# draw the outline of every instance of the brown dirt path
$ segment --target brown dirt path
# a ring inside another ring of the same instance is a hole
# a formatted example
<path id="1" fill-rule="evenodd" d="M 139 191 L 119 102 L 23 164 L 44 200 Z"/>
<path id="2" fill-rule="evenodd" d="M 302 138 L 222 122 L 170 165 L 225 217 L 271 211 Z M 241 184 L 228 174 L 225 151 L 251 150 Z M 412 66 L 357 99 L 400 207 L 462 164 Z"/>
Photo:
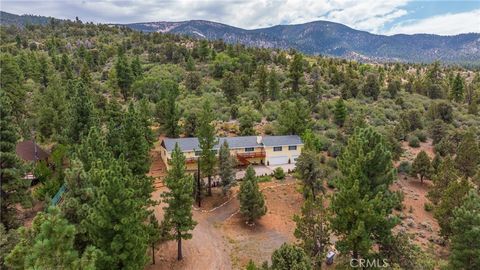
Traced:
<path id="1" fill-rule="evenodd" d="M 250 258 L 259 263 L 269 259 L 273 250 L 277 249 L 283 243 L 293 241 L 293 232 L 295 225 L 291 219 L 298 211 L 302 202 L 301 195 L 295 189 L 294 180 L 288 180 L 283 182 L 274 181 L 260 184 L 267 201 L 268 213 L 258 221 L 257 225 L 250 227 L 245 224 L 238 212 L 239 208 L 238 200 L 235 195 L 238 190 L 238 186 L 233 189 L 230 199 L 224 197 L 222 202 L 229 201 L 223 205 L 219 200 L 221 189 L 213 189 L 214 195 L 211 202 L 207 201 L 204 205 L 208 208 L 194 210 L 193 215 L 198 224 L 192 232 L 193 239 L 182 241 L 184 260 L 180 262 L 176 261 L 177 247 L 175 240 L 156 247 L 156 265 L 148 265 L 145 269 L 151 270 L 192 269 L 200 269 L 204 270 L 213 269 L 242 269 Z M 154 209 L 157 219 L 162 220 L 163 216 L 163 205 L 159 204 Z M 165 187 L 159 187 L 151 196 L 157 201 L 161 193 L 165 191 Z"/>

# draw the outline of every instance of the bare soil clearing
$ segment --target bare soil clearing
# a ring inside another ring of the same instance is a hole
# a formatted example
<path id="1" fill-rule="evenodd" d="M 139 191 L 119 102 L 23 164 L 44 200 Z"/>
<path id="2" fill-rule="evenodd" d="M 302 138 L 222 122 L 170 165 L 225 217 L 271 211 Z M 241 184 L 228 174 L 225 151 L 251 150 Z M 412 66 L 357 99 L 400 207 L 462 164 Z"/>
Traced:
<path id="1" fill-rule="evenodd" d="M 219 188 L 213 188 L 214 196 L 205 199 L 203 207 L 194 211 L 194 219 L 199 223 L 192 232 L 193 238 L 182 242 L 183 246 L 184 260 L 180 262 L 176 261 L 177 243 L 173 241 L 160 245 L 156 251 L 156 264 L 147 266 L 146 269 L 240 269 L 245 266 L 249 259 L 253 259 L 256 263 L 260 263 L 270 258 L 272 252 L 286 242 L 294 241 L 293 232 L 296 224 L 292 221 L 293 214 L 298 213 L 303 201 L 301 194 L 296 191 L 295 180 L 290 179 L 285 181 L 275 181 L 259 184 L 266 199 L 268 210 L 267 214 L 259 220 L 255 226 L 247 226 L 239 213 L 239 204 L 236 195 L 238 191 L 238 186 L 233 189 L 230 197 L 223 197 Z M 163 220 L 163 205 L 159 204 L 155 208 L 156 219 Z M 160 194 L 167 189 L 160 187 L 152 195 L 155 200 L 159 200 Z"/>

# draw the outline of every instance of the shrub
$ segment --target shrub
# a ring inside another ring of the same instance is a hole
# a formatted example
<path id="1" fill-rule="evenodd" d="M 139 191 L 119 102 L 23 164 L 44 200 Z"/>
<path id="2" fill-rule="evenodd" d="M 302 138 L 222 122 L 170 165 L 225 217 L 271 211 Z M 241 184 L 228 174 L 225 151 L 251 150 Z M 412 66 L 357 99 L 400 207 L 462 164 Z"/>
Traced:
<path id="1" fill-rule="evenodd" d="M 331 144 L 328 148 L 328 155 L 332 157 L 336 157 L 340 154 L 341 150 L 341 146 L 337 144 Z"/>
<path id="2" fill-rule="evenodd" d="M 416 148 L 420 146 L 420 141 L 418 137 L 414 135 L 412 135 L 408 137 L 408 143 L 410 147 L 412 147 Z"/>
<path id="3" fill-rule="evenodd" d="M 424 206 L 424 210 L 428 212 L 431 212 L 433 209 L 433 204 L 428 202 L 425 202 Z"/>
<path id="4" fill-rule="evenodd" d="M 328 179 L 327 182 L 327 186 L 332 189 L 336 188 L 335 187 L 335 179 Z"/>
<path id="5" fill-rule="evenodd" d="M 326 165 L 334 169 L 337 169 L 338 167 L 337 162 L 335 158 L 328 158 L 326 161 Z"/>
<path id="6" fill-rule="evenodd" d="M 278 167 L 274 170 L 273 175 L 277 180 L 283 180 L 285 178 L 285 174 L 283 168 L 279 167 Z"/>
<path id="7" fill-rule="evenodd" d="M 421 130 L 416 130 L 414 133 L 417 138 L 422 142 L 426 142 L 426 141 L 428 137 L 427 138 L 427 133 L 425 131 Z"/>
<path id="8" fill-rule="evenodd" d="M 271 176 L 265 175 L 261 176 L 257 176 L 259 177 L 257 178 L 259 183 L 266 182 L 270 182 L 271 180 Z"/>
<path id="9" fill-rule="evenodd" d="M 406 161 L 402 161 L 399 165 L 398 170 L 399 173 L 410 174 L 412 169 L 412 166 L 410 162 Z"/>

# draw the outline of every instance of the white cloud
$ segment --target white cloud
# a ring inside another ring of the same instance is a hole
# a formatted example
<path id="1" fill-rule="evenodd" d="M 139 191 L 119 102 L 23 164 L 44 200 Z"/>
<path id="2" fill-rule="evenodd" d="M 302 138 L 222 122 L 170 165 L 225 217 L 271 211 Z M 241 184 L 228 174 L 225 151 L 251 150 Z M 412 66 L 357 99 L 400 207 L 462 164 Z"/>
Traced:
<path id="1" fill-rule="evenodd" d="M 453 35 L 461 33 L 466 33 L 473 32 L 480 33 L 480 8 L 472 11 L 452 14 L 451 13 L 442 15 L 435 16 L 420 20 L 416 20 L 398 24 L 394 26 L 384 34 L 398 34 L 402 33 L 405 34 L 426 33 L 444 35 Z"/>
<path id="2" fill-rule="evenodd" d="M 333 21 L 345 24 L 352 27 L 375 32 L 385 23 L 406 14 L 406 11 L 401 9 L 409 0 L 390 0 L 386 1 L 370 0 L 359 1 L 355 0 L 227 0 L 223 1 L 215 0 L 165 0 L 161 1 L 147 0 L 124 0 L 120 1 L 110 0 L 58 1 L 40 0 L 2 0 L 2 9 L 16 13 L 32 13 L 72 19 L 77 16 L 86 21 L 123 23 L 130 22 L 161 21 L 174 21 L 196 19 L 212 20 L 248 29 L 270 26 L 280 24 L 286 24 L 303 23 L 320 19 Z"/>
<path id="3" fill-rule="evenodd" d="M 423 32 L 449 34 L 473 31 L 480 25 L 477 11 L 433 17 L 427 19 L 400 24 L 395 23 L 408 13 L 406 6 L 411 0 L 304 0 L 161 0 L 85 0 L 81 1 L 55 0 L 2 0 L 2 10 L 19 14 L 34 14 L 64 18 L 73 19 L 77 16 L 84 21 L 90 21 L 106 23 L 121 23 L 163 21 L 177 21 L 197 19 L 210 20 L 248 29 L 267 27 L 280 24 L 292 24 L 303 23 L 318 20 L 326 20 L 341 23 L 356 29 L 377 33 L 414 33 Z M 385 24 L 395 25 L 390 29 L 385 29 Z"/>

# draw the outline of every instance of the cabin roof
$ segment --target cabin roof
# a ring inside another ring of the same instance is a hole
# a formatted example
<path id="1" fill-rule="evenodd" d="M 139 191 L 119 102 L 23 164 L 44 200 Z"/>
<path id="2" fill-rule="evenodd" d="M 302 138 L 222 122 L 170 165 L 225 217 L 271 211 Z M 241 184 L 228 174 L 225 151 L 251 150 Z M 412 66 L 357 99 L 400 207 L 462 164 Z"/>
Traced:
<path id="1" fill-rule="evenodd" d="M 217 137 L 218 143 L 214 146 L 213 150 L 218 150 L 222 144 L 226 141 L 231 149 L 238 148 L 255 147 L 259 147 L 263 146 L 257 141 L 257 136 L 241 136 L 239 137 Z M 187 138 L 165 138 L 162 143 L 165 149 L 169 152 L 173 151 L 176 143 L 177 143 L 183 152 L 191 151 L 196 150 L 200 150 L 199 142 L 197 137 L 191 137 Z"/>
<path id="2" fill-rule="evenodd" d="M 301 139 L 298 135 L 287 135 L 285 136 L 264 136 L 262 140 L 263 145 L 269 147 L 275 146 L 296 145 L 303 145 L 303 143 Z"/>
<path id="3" fill-rule="evenodd" d="M 249 136 L 227 137 L 217 137 L 218 143 L 214 146 L 213 150 L 218 150 L 225 140 L 231 149 L 240 148 L 254 147 L 271 146 L 294 145 L 302 145 L 303 143 L 300 137 L 296 135 L 288 135 L 286 136 L 266 136 L 262 137 L 258 136 Z M 200 150 L 199 142 L 197 137 L 190 137 L 186 138 L 166 138 L 162 141 L 162 145 L 168 152 L 172 152 L 177 142 L 183 152 L 187 152 L 195 150 Z"/>
<path id="4" fill-rule="evenodd" d="M 43 149 L 38 145 L 31 140 L 26 140 L 28 141 L 24 141 L 17 143 L 16 148 L 16 154 L 21 158 L 26 161 L 33 161 L 44 160 L 48 158 L 49 157 L 49 153 Z"/>

